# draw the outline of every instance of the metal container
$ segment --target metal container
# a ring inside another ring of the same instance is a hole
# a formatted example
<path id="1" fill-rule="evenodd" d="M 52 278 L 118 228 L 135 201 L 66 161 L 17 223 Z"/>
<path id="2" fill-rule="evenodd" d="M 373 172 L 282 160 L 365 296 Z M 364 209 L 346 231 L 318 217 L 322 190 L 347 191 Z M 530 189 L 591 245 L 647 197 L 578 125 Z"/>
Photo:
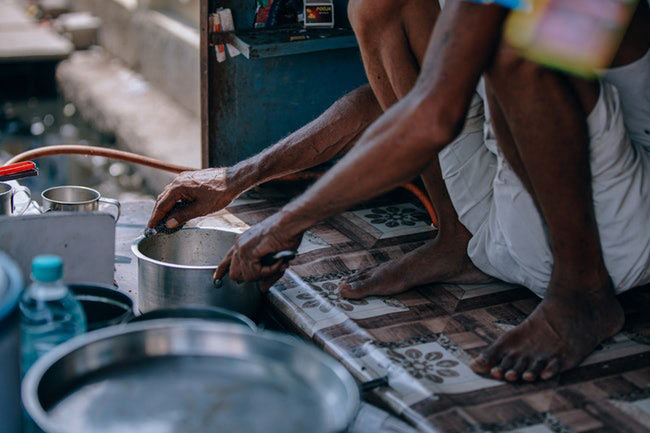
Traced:
<path id="1" fill-rule="evenodd" d="M 143 321 L 172 318 L 177 319 L 197 319 L 238 324 L 248 327 L 255 332 L 258 329 L 254 322 L 247 317 L 241 314 L 232 311 L 217 307 L 182 307 L 184 308 L 164 309 L 154 310 L 129 319 L 129 323 L 141 322 Z"/>
<path id="2" fill-rule="evenodd" d="M 0 182 L 0 215 L 21 215 L 28 209 L 31 202 L 31 192 L 29 188 L 24 186 L 18 186 L 14 187 L 7 183 Z M 28 201 L 21 210 L 16 211 L 14 204 L 14 197 L 21 192 L 27 195 Z"/>
<path id="3" fill-rule="evenodd" d="M 54 349 L 37 361 L 24 378 L 22 389 L 24 407 L 39 427 L 47 433 L 80 433 L 111 432 L 130 433 L 167 432 L 326 433 L 343 432 L 354 417 L 359 404 L 359 391 L 352 377 L 343 366 L 318 349 L 289 337 L 273 333 L 255 333 L 243 327 L 198 320 L 166 319 L 107 328 L 80 336 Z"/>
<path id="4" fill-rule="evenodd" d="M 107 286 L 84 284 L 70 284 L 69 287 L 75 297 L 80 303 L 86 316 L 88 331 L 91 331 L 109 326 L 125 323 L 134 316 L 132 299 L 127 295 Z"/>
<path id="5" fill-rule="evenodd" d="M 141 313 L 163 308 L 175 308 L 192 305 L 205 306 L 215 306 L 238 312 L 250 317 L 254 317 L 261 303 L 261 293 L 256 283 L 237 283 L 227 278 L 223 279 L 221 287 L 214 287 L 213 274 L 219 264 L 235 241 L 236 233 L 216 229 L 196 228 L 184 228 L 172 234 L 159 233 L 152 236 L 138 238 L 132 246 L 132 251 L 138 259 L 138 305 Z"/>
<path id="6" fill-rule="evenodd" d="M 41 193 L 42 207 L 43 212 L 57 211 L 80 212 L 90 212 L 98 210 L 100 203 L 107 204 L 116 207 L 115 222 L 119 220 L 121 212 L 121 206 L 118 200 L 102 197 L 100 193 L 94 189 L 82 186 L 58 186 L 47 189 Z"/>
<path id="7" fill-rule="evenodd" d="M 23 280 L 16 264 L 7 256 L 0 252 L 0 412 L 2 420 L 0 424 L 0 431 L 8 433 L 20 433 L 21 415 L 20 397 L 19 338 L 19 314 L 18 303 L 23 287 Z"/>

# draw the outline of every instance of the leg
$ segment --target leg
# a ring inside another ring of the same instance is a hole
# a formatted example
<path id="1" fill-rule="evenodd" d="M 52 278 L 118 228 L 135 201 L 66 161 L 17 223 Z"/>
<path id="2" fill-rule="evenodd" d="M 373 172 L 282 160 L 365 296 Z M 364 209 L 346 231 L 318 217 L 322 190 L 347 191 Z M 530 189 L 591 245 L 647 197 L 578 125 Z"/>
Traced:
<path id="1" fill-rule="evenodd" d="M 359 42 L 362 58 L 369 82 L 381 106 L 385 110 L 407 94 L 415 83 L 430 35 L 440 11 L 437 1 L 423 0 L 351 0 L 348 5 L 348 14 L 353 28 Z"/>
<path id="2" fill-rule="evenodd" d="M 362 55 L 370 83 L 380 104 L 386 109 L 407 93 L 415 82 L 421 60 L 438 13 L 437 2 L 414 0 L 400 2 L 371 0 L 371 3 L 357 0 L 350 3 L 350 18 L 360 43 Z M 360 298 L 370 295 L 386 295 L 402 292 L 412 287 L 432 282 L 455 282 L 474 283 L 492 280 L 473 266 L 466 253 L 467 244 L 472 234 L 459 222 L 442 177 L 437 157 L 422 175 L 424 182 L 439 219 L 438 236 L 426 244 L 398 259 L 379 266 L 359 272 L 341 282 L 341 295 L 351 298 Z"/>
<path id="3" fill-rule="evenodd" d="M 592 198 L 588 147 L 589 137 L 585 119 L 598 97 L 593 83 L 571 82 L 561 75 L 520 59 L 507 49 L 501 49 L 488 76 L 488 82 L 496 100 L 489 108 L 496 113 L 494 126 L 505 156 L 515 170 L 524 172 L 522 181 L 529 189 L 547 225 L 553 256 L 553 270 L 545 298 L 531 315 L 517 327 L 503 336 L 477 358 L 473 366 L 475 371 L 483 373 L 491 372 L 494 377 L 514 381 L 522 377 L 526 380 L 548 379 L 560 372 L 577 366 L 602 341 L 620 330 L 624 319 L 622 310 L 614 295 L 612 284 L 603 260 Z"/>
<path id="4" fill-rule="evenodd" d="M 440 164 L 436 159 L 422 177 L 439 219 L 438 235 L 422 246 L 397 259 L 378 266 L 361 271 L 343 280 L 340 285 L 342 295 L 349 298 L 356 299 L 371 295 L 390 295 L 400 293 L 413 287 L 434 282 L 460 283 L 473 284 L 494 281 L 475 267 L 467 255 L 467 245 L 472 234 L 459 222 L 440 172 Z"/>

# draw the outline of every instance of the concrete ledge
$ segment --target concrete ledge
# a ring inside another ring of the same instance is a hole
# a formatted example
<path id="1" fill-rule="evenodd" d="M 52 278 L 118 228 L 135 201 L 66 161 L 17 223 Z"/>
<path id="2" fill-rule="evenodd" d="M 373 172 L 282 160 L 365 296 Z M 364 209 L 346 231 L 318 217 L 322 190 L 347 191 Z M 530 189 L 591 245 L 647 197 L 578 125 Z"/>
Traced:
<path id="1" fill-rule="evenodd" d="M 126 66 L 141 73 L 144 77 L 197 116 L 200 117 L 200 72 L 199 45 L 200 35 L 198 29 L 189 23 L 181 16 L 177 16 L 170 12 L 160 12 L 147 9 L 135 0 L 75 0 L 74 5 L 75 10 L 88 11 L 102 19 L 103 24 L 99 32 L 99 42 L 110 53 L 123 61 Z"/>
<path id="2" fill-rule="evenodd" d="M 187 109 L 191 111 L 198 117 L 200 116 L 200 62 L 199 35 L 198 31 L 165 14 L 154 11 L 142 11 L 134 16 L 134 25 L 140 30 L 137 42 L 139 47 L 139 72 L 145 77 Z"/>
<path id="3" fill-rule="evenodd" d="M 123 149 L 169 162 L 192 167 L 200 167 L 200 122 L 198 118 L 146 81 L 139 75 L 126 68 L 124 64 L 107 56 L 104 52 L 88 51 L 74 53 L 69 59 L 61 63 L 57 70 L 57 79 L 64 96 L 75 104 L 83 117 L 101 131 L 112 133 L 116 136 L 118 147 Z M 159 191 L 172 179 L 174 175 L 151 169 L 143 169 L 143 173 L 150 187 L 155 191 Z"/>

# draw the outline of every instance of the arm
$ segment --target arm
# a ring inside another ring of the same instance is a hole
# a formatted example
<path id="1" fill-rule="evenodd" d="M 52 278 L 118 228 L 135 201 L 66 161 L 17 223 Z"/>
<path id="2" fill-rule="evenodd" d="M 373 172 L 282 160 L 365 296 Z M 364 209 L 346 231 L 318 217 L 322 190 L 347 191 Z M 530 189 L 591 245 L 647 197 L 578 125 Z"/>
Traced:
<path id="1" fill-rule="evenodd" d="M 454 0 L 448 0 L 448 5 L 441 13 L 432 35 L 418 80 L 409 94 L 380 117 L 363 135 L 355 147 L 321 179 L 302 195 L 287 205 L 279 212 L 241 235 L 214 275 L 218 278 L 224 275 L 229 267 L 231 278 L 238 280 L 257 280 L 265 276 L 264 288 L 280 275 L 285 265 L 280 263 L 263 269 L 259 261 L 264 255 L 287 249 L 296 249 L 303 231 L 318 222 L 342 211 L 357 203 L 389 190 L 418 176 L 441 149 L 451 142 L 462 128 L 472 96 L 482 72 L 486 69 L 500 38 L 500 29 L 506 11 L 496 6 L 488 6 Z"/>
<path id="2" fill-rule="evenodd" d="M 501 24 L 506 12 L 497 6 L 487 6 L 458 1 L 451 2 L 443 11 L 434 30 L 423 64 L 422 70 L 414 88 L 405 98 L 390 109 L 365 132 L 354 149 L 304 194 L 284 207 L 281 220 L 282 231 L 289 227 L 289 233 L 297 234 L 321 220 L 336 214 L 359 202 L 370 198 L 409 181 L 418 175 L 444 147 L 452 141 L 461 130 L 469 104 L 481 74 L 488 64 L 499 41 Z"/>
<path id="3" fill-rule="evenodd" d="M 237 164 L 231 169 L 232 177 L 240 180 L 248 189 L 259 184 L 324 163 L 341 154 L 345 153 L 356 141 L 366 128 L 382 114 L 382 110 L 368 84 L 352 91 L 336 102 L 316 119 L 259 154 Z"/>
<path id="4" fill-rule="evenodd" d="M 262 152 L 229 168 L 213 168 L 191 172 L 181 173 L 172 183 L 168 185 L 159 197 L 147 227 L 154 227 L 167 219 L 169 229 L 183 224 L 190 219 L 220 210 L 245 191 L 261 183 L 323 163 L 347 151 L 369 125 L 380 116 L 382 110 L 368 85 L 364 85 L 346 95 L 337 101 L 320 116 L 308 124 Z M 181 200 L 188 204 L 181 208 L 174 206 Z"/>

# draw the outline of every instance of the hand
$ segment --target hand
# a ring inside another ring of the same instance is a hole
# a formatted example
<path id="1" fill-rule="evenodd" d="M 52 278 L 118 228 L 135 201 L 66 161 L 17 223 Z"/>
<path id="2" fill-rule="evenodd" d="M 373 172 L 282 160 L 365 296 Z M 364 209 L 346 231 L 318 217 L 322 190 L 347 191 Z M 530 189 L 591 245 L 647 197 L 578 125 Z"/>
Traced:
<path id="1" fill-rule="evenodd" d="M 202 170 L 181 172 L 164 190 L 158 197 L 151 217 L 146 227 L 153 228 L 164 222 L 169 230 L 184 224 L 191 219 L 221 210 L 227 206 L 241 193 L 245 190 L 229 176 L 227 168 L 212 168 Z"/>
<path id="2" fill-rule="evenodd" d="M 260 281 L 260 289 L 265 292 L 281 277 L 288 266 L 287 262 L 280 260 L 271 266 L 262 266 L 261 261 L 262 257 L 285 250 L 297 250 L 302 238 L 302 232 L 294 233 L 286 224 L 282 224 L 283 213 L 282 211 L 253 226 L 237 237 L 234 245 L 219 265 L 214 275 L 215 280 L 223 278 L 227 272 L 233 281 Z"/>

